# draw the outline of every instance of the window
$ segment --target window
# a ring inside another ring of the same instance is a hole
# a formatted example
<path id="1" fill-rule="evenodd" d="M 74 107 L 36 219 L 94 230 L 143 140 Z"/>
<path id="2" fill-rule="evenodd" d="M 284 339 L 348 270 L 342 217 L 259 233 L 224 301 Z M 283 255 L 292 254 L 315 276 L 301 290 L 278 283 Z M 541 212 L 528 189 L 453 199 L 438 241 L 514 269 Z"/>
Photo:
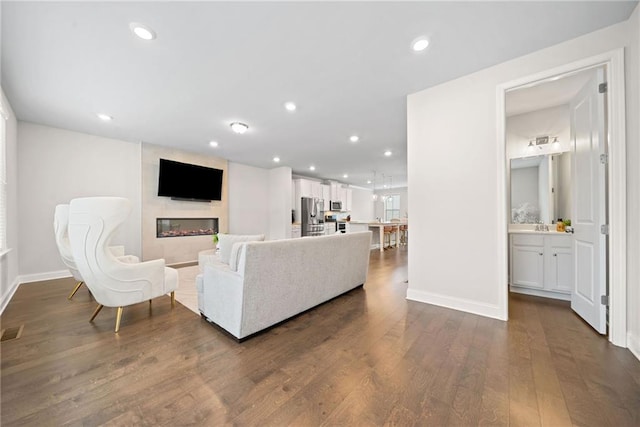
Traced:
<path id="1" fill-rule="evenodd" d="M 0 109 L 0 252 L 7 250 L 6 233 L 7 207 L 7 193 L 6 170 L 6 118 L 1 108 Z"/>
<path id="2" fill-rule="evenodd" d="M 400 218 L 400 195 L 387 195 L 384 200 L 384 213 L 385 221 L 389 221 L 395 218 Z"/>

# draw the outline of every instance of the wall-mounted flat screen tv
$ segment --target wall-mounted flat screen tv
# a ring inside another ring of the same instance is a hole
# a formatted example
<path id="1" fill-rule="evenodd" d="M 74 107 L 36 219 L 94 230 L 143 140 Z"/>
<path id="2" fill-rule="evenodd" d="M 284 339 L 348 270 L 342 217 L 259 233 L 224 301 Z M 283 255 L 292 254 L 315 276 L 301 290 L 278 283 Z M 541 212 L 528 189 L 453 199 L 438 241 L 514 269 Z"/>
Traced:
<path id="1" fill-rule="evenodd" d="M 208 201 L 215 200 L 221 200 L 222 190 L 223 171 L 219 169 L 190 164 L 164 159 L 160 159 L 159 168 L 159 173 L 158 196 L 165 196 L 180 200 Z"/>

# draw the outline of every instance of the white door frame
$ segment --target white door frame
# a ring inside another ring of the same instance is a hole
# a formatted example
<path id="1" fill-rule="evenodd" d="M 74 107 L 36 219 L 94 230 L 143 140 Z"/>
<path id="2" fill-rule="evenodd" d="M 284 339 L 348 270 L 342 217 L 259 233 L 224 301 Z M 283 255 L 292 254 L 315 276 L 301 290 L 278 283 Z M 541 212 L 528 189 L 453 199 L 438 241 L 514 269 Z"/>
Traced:
<path id="1" fill-rule="evenodd" d="M 504 165 L 498 171 L 498 233 L 499 255 L 498 265 L 502 284 L 500 294 L 503 320 L 508 318 L 508 226 L 510 216 L 507 204 L 507 185 L 506 181 L 508 162 L 506 154 L 506 126 L 505 95 L 508 90 L 543 82 L 554 77 L 604 65 L 606 72 L 605 76 L 608 85 L 607 96 L 609 169 L 608 170 L 608 193 L 609 233 L 608 237 L 609 256 L 607 265 L 609 282 L 609 341 L 618 346 L 627 347 L 626 303 L 627 280 L 626 275 L 626 145 L 625 114 L 624 49 L 621 48 L 498 85 L 497 90 L 497 109 L 498 165 Z"/>

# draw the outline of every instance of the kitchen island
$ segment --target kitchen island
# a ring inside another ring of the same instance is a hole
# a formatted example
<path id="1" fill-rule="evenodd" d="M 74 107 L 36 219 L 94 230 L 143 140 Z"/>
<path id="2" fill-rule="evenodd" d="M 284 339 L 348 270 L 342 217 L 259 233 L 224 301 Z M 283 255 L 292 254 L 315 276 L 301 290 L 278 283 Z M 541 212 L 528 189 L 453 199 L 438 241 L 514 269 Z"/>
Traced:
<path id="1" fill-rule="evenodd" d="M 399 243 L 400 230 L 400 226 L 409 224 L 406 220 L 399 222 L 390 222 L 368 221 L 351 220 L 349 223 L 349 231 L 363 231 L 370 230 L 374 232 L 374 235 L 378 235 L 378 245 L 380 252 L 384 251 L 384 227 L 389 226 L 394 227 L 396 232 L 395 247 L 398 247 Z M 375 244 L 372 240 L 372 245 Z"/>

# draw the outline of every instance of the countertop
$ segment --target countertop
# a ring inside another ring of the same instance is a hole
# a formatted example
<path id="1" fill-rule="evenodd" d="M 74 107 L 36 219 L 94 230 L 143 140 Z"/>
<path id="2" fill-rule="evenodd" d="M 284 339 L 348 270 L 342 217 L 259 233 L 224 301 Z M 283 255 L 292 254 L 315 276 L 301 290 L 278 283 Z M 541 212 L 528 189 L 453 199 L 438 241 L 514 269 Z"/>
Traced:
<path id="1" fill-rule="evenodd" d="M 360 224 L 372 226 L 393 226 L 406 224 L 408 223 L 407 221 L 395 222 L 386 222 L 370 221 L 356 220 L 352 220 L 348 222 L 354 224 Z"/>

